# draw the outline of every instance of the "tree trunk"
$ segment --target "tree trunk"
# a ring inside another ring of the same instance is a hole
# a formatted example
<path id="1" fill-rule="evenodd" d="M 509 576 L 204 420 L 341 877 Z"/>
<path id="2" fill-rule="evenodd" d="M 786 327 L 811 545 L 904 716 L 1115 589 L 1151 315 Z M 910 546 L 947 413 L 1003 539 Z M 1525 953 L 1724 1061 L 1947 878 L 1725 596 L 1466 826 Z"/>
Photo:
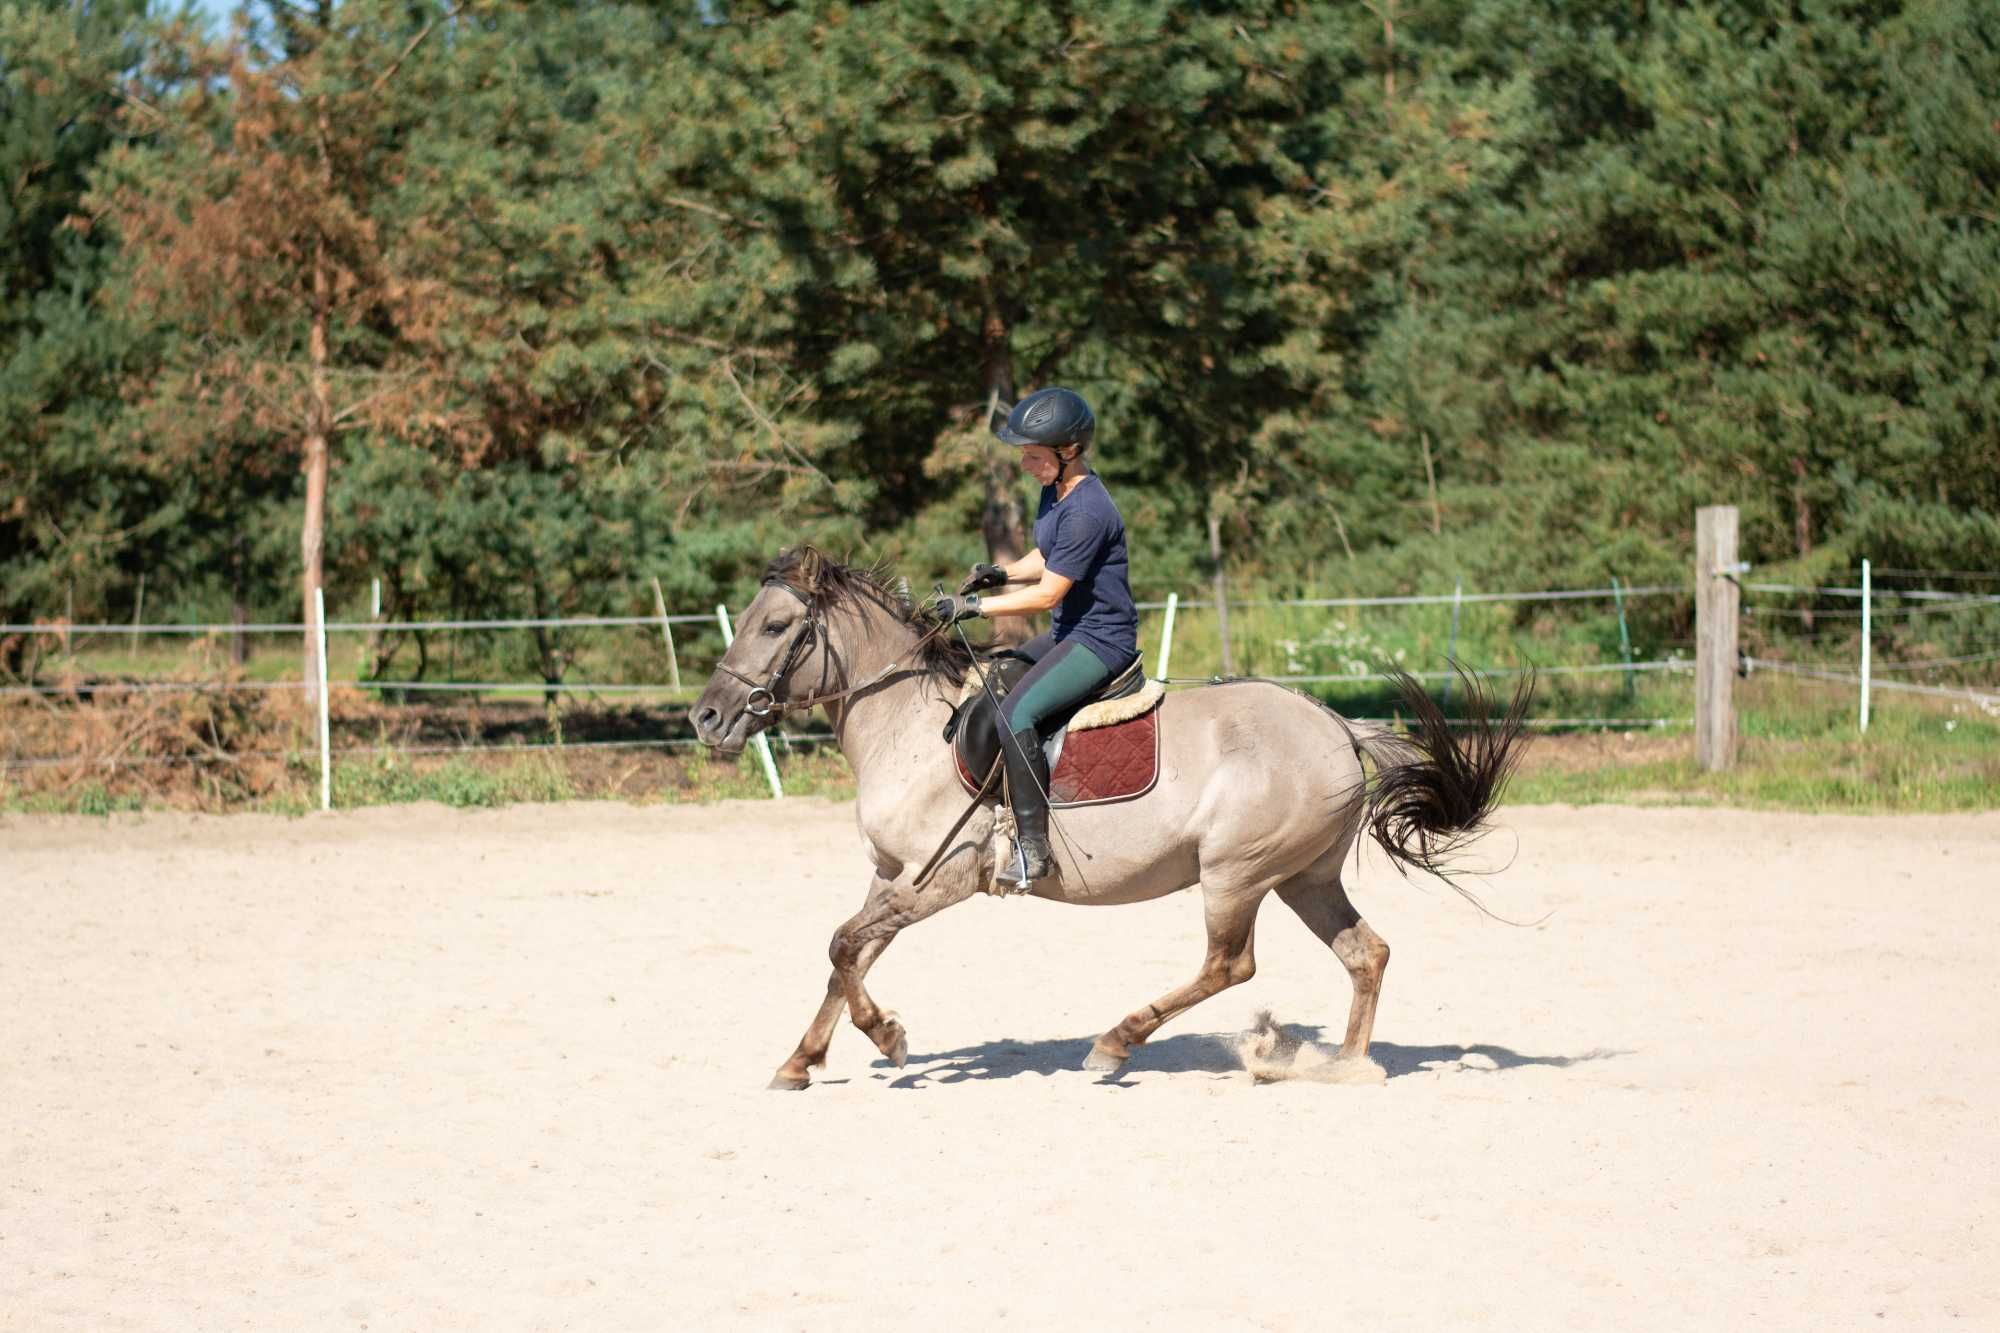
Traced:
<path id="1" fill-rule="evenodd" d="M 1394 23 L 1397 0 L 1385 0 L 1382 7 L 1369 6 L 1379 17 L 1383 31 L 1384 86 L 1385 101 L 1394 102 L 1396 94 L 1395 36 Z"/>
<path id="2" fill-rule="evenodd" d="M 1441 536 L 1441 508 L 1439 502 L 1433 457 L 1427 430 L 1420 433 L 1423 460 L 1426 476 L 1431 509 L 1431 528 L 1434 536 Z"/>
<path id="3" fill-rule="evenodd" d="M 552 687 L 560 685 L 566 665 L 556 631 L 538 623 L 533 629 L 540 669 L 544 684 Z M 543 693 L 544 714 L 550 742 L 558 746 L 563 744 L 559 691 L 551 687 Z M 538 621 L 554 618 L 542 581 L 538 577 L 531 580 L 532 616 Z"/>
<path id="4" fill-rule="evenodd" d="M 1016 452 L 989 436 L 986 443 L 985 492 L 981 524 L 990 562 L 1003 565 L 1020 558 L 1027 550 L 1024 513 L 1020 497 L 1020 474 Z M 1011 408 L 1015 393 L 1011 364 L 1010 333 L 1006 320 L 990 298 L 982 329 L 983 367 L 989 407 Z M 995 640 L 1010 644 L 1019 644 L 1032 637 L 1033 625 L 1027 617 L 1005 616 L 994 619 Z M 985 425 L 991 430 L 991 412 Z"/>
<path id="5" fill-rule="evenodd" d="M 303 571 L 303 621 L 306 627 L 303 657 L 306 696 L 310 702 L 317 699 L 318 662 L 317 653 L 318 623 L 315 593 L 322 587 L 325 507 L 332 415 L 327 367 L 329 359 L 328 320 L 330 281 L 323 253 L 316 253 L 312 279 L 314 300 L 312 324 L 309 337 L 310 377 L 310 401 L 307 407 L 308 424 L 303 448 L 306 491 L 301 547 Z"/>
<path id="6" fill-rule="evenodd" d="M 307 484 L 301 542 L 305 636 L 302 658 L 307 701 L 317 702 L 319 669 L 317 594 L 322 586 L 325 508 L 333 417 L 329 376 L 332 285 L 324 238 L 315 238 L 311 278 L 311 325 L 309 335 L 310 388 L 302 464 Z M 323 94 L 316 103 L 319 169 L 327 195 L 331 197 L 330 117 Z M 332 8 L 322 0 L 315 14 L 322 32 L 330 26 Z"/>
<path id="7" fill-rule="evenodd" d="M 1350 565 L 1354 563 L 1355 558 L 1341 514 L 1337 506 L 1329 506 L 1329 511 L 1334 523 L 1337 535 L 1344 552 L 1346 558 Z"/>
<path id="8" fill-rule="evenodd" d="M 246 537 L 239 531 L 232 544 L 231 565 L 231 613 L 236 632 L 231 636 L 230 661 L 236 667 L 241 668 L 247 662 L 247 636 L 241 628 L 248 622 L 248 608 L 245 566 L 246 560 Z"/>

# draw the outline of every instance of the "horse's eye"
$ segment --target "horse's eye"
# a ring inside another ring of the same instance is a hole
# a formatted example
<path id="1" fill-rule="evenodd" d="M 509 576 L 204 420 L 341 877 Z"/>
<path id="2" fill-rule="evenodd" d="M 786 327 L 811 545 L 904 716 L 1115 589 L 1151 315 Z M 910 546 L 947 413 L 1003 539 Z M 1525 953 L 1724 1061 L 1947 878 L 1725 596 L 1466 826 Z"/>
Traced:
<path id="1" fill-rule="evenodd" d="M 765 625 L 763 633 L 768 636 L 774 637 L 784 634 L 789 628 L 789 623 L 777 623 L 773 622 Z"/>

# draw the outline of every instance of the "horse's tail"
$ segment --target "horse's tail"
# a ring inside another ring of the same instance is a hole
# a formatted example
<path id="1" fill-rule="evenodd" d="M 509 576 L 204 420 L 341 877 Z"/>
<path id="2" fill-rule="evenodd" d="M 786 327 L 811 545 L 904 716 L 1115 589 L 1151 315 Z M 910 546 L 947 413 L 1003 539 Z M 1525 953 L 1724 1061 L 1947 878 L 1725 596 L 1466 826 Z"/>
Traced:
<path id="1" fill-rule="evenodd" d="M 1400 870 L 1417 869 L 1448 876 L 1454 856 L 1482 832 L 1524 748 L 1524 717 L 1535 687 L 1532 673 L 1524 676 L 1506 710 L 1495 717 L 1494 700 L 1468 670 L 1452 663 L 1465 687 L 1465 717 L 1455 730 L 1420 682 L 1397 668 L 1388 673 L 1410 720 L 1407 737 L 1383 732 L 1357 737 L 1356 742 L 1379 766 L 1367 794 L 1363 817 L 1370 832 Z"/>

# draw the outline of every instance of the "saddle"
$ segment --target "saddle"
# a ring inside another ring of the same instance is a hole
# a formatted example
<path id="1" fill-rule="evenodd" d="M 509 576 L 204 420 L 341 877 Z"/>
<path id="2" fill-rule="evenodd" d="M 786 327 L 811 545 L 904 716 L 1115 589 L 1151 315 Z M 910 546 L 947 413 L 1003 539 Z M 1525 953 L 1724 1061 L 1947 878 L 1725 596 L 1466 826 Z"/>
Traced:
<path id="1" fill-rule="evenodd" d="M 1142 663 L 1137 662 L 1063 715 L 1043 744 L 1049 761 L 1051 806 L 1061 808 L 1131 799 L 1149 792 L 1158 780 L 1159 705 L 1165 686 L 1145 678 Z M 944 731 L 960 781 L 970 795 L 978 793 L 1000 755 L 1001 726 L 995 705 L 1026 673 L 1033 663 L 1017 654 L 1002 650 L 968 674 L 963 695 Z M 981 688 L 978 670 L 983 670 L 994 699 Z"/>

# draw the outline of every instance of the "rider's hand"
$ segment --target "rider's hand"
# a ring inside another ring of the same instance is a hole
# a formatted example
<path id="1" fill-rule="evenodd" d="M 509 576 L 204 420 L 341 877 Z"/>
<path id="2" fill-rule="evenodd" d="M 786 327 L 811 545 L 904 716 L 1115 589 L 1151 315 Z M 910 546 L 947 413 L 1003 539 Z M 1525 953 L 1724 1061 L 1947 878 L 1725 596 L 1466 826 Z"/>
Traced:
<path id="1" fill-rule="evenodd" d="M 961 595 L 980 592 L 984 590 L 1005 587 L 1009 580 L 1005 570 L 994 564 L 980 563 L 972 566 L 970 574 L 958 590 Z"/>
<path id="2" fill-rule="evenodd" d="M 981 613 L 979 596 L 975 595 L 945 596 L 938 599 L 936 609 L 943 622 L 947 625 L 978 617 Z"/>

